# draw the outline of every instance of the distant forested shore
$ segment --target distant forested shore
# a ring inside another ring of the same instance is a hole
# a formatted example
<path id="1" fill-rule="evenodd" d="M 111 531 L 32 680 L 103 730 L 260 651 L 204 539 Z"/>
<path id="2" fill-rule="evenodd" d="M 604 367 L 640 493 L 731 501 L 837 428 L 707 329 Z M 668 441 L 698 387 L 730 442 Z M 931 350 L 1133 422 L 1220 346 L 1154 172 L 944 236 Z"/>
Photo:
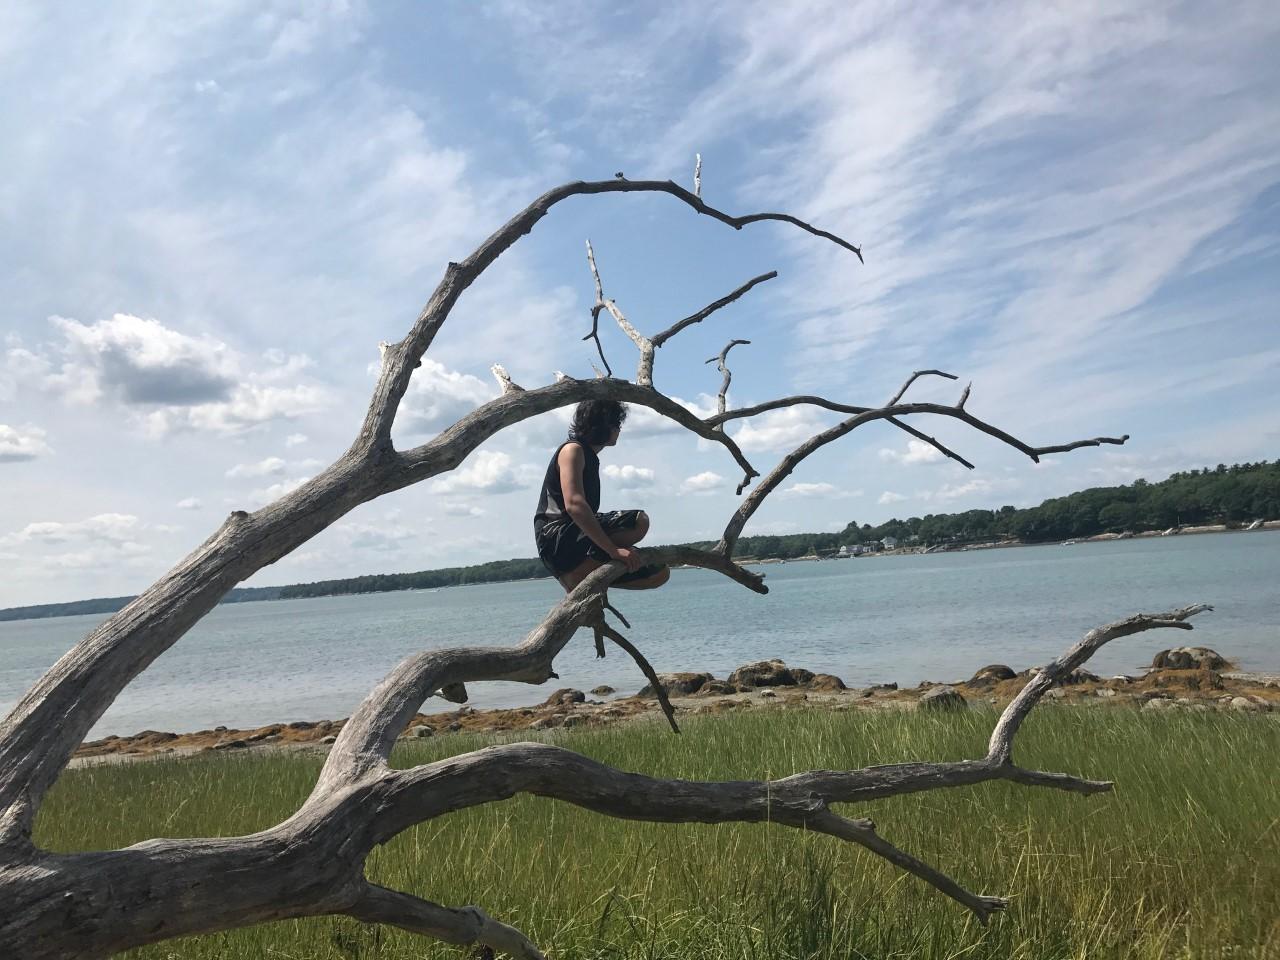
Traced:
<path id="1" fill-rule="evenodd" d="M 890 520 L 878 525 L 850 523 L 840 532 L 740 537 L 734 553 L 737 558 L 780 559 L 833 554 L 843 547 L 882 542 L 887 538 L 915 548 L 951 548 L 1000 542 L 1041 543 L 1116 533 L 1135 533 L 1216 524 L 1239 528 L 1255 520 L 1280 519 L 1280 461 L 1217 466 L 1177 473 L 1155 484 L 1139 479 L 1128 485 L 1091 488 L 1020 510 L 1012 506 Z M 230 603 L 423 589 L 547 577 L 547 571 L 537 558 L 521 558 L 417 572 L 373 575 L 271 587 L 235 587 L 221 602 Z M 107 613 L 122 609 L 133 597 L 116 597 L 0 609 L 0 621 Z M 690 544 L 705 549 L 710 541 Z"/>

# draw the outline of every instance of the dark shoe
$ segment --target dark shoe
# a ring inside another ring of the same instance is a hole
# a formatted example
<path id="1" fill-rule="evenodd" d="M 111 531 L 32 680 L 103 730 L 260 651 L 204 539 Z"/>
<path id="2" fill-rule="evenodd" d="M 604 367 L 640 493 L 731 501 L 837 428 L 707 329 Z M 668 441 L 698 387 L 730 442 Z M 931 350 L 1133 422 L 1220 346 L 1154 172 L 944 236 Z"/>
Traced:
<path id="1" fill-rule="evenodd" d="M 620 585 L 634 582 L 650 578 L 665 569 L 665 565 L 659 564 L 647 564 L 642 566 L 633 572 L 626 573 L 619 577 L 614 583 Z"/>

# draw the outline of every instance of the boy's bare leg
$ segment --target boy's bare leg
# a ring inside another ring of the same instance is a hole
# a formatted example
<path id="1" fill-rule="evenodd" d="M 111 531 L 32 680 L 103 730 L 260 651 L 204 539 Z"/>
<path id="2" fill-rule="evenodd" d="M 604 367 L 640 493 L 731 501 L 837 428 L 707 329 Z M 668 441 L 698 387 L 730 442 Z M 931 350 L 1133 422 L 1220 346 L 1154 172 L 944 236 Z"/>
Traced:
<path id="1" fill-rule="evenodd" d="M 649 519 L 645 511 L 640 511 L 637 518 L 637 523 L 635 527 L 615 531 L 610 534 L 610 538 L 618 547 L 632 547 L 646 536 L 650 527 Z M 559 580 L 567 592 L 577 586 L 588 574 L 602 565 L 600 561 L 588 557 L 572 570 L 562 575 Z M 661 586 L 669 580 L 670 570 L 664 567 L 653 575 L 643 579 L 613 585 L 620 589 L 636 590 L 653 589 Z"/>

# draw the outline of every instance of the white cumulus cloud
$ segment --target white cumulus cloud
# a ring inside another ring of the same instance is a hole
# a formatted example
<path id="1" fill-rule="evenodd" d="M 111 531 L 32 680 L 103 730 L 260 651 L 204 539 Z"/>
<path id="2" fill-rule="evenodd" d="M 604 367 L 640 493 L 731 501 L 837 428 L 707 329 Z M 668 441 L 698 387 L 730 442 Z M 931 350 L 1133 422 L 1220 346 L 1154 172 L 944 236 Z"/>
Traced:
<path id="1" fill-rule="evenodd" d="M 481 493 L 493 495 L 507 493 L 528 487 L 536 480 L 538 473 L 534 468 L 525 465 L 514 466 L 510 455 L 501 452 L 480 451 L 468 462 L 448 475 L 437 479 L 432 484 L 432 492 L 447 495 L 460 495 Z"/>
<path id="2" fill-rule="evenodd" d="M 272 456 L 254 463 L 245 463 L 236 465 L 226 471 L 226 477 L 231 479 L 244 478 L 253 478 L 280 475 L 286 471 L 287 466 L 286 461 L 281 458 Z"/>
<path id="3" fill-rule="evenodd" d="M 877 500 L 877 504 L 885 505 L 903 501 L 907 499 L 904 495 L 891 491 L 884 491 Z"/>
<path id="4" fill-rule="evenodd" d="M 17 427 L 0 424 L 0 463 L 32 460 L 53 452 L 45 440 L 46 434 L 44 430 L 33 426 Z"/>
<path id="5" fill-rule="evenodd" d="M 706 493 L 711 492 L 721 487 L 724 482 L 724 477 L 711 471 L 705 471 L 686 478 L 681 485 L 682 492 L 695 493 Z"/>
<path id="6" fill-rule="evenodd" d="M 312 478 L 309 476 L 301 476 L 288 478 L 263 488 L 254 489 L 248 494 L 249 503 L 256 508 L 266 505 L 292 492 Z"/>
<path id="7" fill-rule="evenodd" d="M 743 451 L 777 452 L 792 449 L 812 436 L 823 431 L 827 426 L 822 417 L 811 408 L 802 406 L 794 406 L 771 411 L 746 421 L 733 437 Z"/>
<path id="8" fill-rule="evenodd" d="M 906 452 L 902 452 L 884 447 L 878 451 L 880 459 L 905 465 L 911 465 L 936 462 L 944 459 L 944 455 L 936 447 L 915 438 L 908 440 Z"/>
<path id="9" fill-rule="evenodd" d="M 42 346 L 37 353 L 18 346 L 6 352 L 7 376 L 51 393 L 74 405 L 111 403 L 135 413 L 149 435 L 161 436 L 183 429 L 233 435 L 275 419 L 289 419 L 320 411 L 327 403 L 326 393 L 315 384 L 297 382 L 300 373 L 311 365 L 308 357 L 267 350 L 265 364 L 252 365 L 226 344 L 210 336 L 193 336 L 171 328 L 157 320 L 118 312 L 109 319 L 90 324 L 58 316 L 49 319 L 60 339 Z"/>
<path id="10" fill-rule="evenodd" d="M 652 486 L 655 480 L 655 473 L 653 469 L 629 465 L 617 465 L 612 464 L 604 466 L 601 472 L 604 477 L 617 483 L 619 487 L 632 489 Z"/>
<path id="11" fill-rule="evenodd" d="M 187 405 L 227 399 L 236 382 L 236 364 L 227 345 L 208 337 L 192 337 L 164 326 L 158 320 L 119 313 L 91 325 L 63 317 L 51 317 L 51 323 L 63 336 L 64 361 L 59 373 L 48 376 L 49 384 L 59 388 L 72 399 L 89 402 L 110 394 L 127 404 L 168 404 Z"/>
<path id="12" fill-rule="evenodd" d="M 397 427 L 412 434 L 436 433 L 497 395 L 496 386 L 473 375 L 449 369 L 445 365 L 429 358 L 424 358 L 421 367 L 414 372 L 407 391 L 401 403 L 396 420 Z"/>
<path id="13" fill-rule="evenodd" d="M 201 509 L 203 505 L 201 499 L 194 497 L 189 497 L 178 501 L 175 505 L 178 509 L 187 510 L 197 510 Z"/>

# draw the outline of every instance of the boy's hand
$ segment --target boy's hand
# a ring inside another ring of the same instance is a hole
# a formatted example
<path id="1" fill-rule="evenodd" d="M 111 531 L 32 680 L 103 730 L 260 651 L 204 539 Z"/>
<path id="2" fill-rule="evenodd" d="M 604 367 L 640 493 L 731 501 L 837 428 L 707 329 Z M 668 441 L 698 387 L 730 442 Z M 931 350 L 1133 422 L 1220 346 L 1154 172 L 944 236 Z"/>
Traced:
<path id="1" fill-rule="evenodd" d="M 643 564 L 642 559 L 636 551 L 626 547 L 618 547 L 614 555 L 613 559 L 623 562 L 626 568 L 627 572 L 634 572 L 640 568 Z"/>

